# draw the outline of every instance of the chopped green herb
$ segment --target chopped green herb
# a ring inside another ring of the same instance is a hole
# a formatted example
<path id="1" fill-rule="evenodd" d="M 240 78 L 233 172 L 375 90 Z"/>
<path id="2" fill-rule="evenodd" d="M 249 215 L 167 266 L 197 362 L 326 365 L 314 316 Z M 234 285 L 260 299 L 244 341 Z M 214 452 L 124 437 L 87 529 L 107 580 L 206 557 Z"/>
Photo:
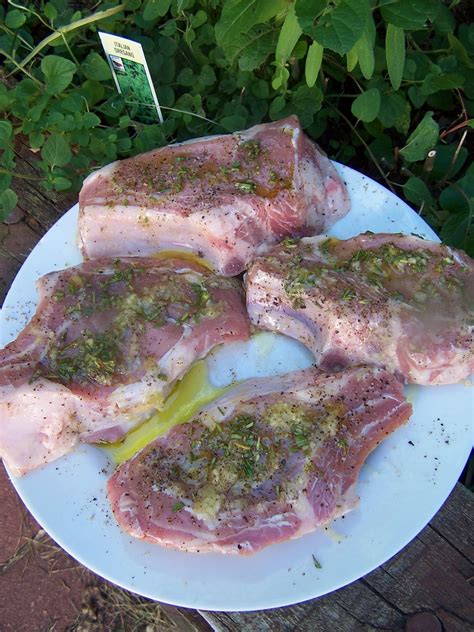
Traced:
<path id="1" fill-rule="evenodd" d="M 314 554 L 312 554 L 312 557 L 313 563 L 316 569 L 321 569 L 322 567 L 321 563 L 318 561 Z"/>
<path id="2" fill-rule="evenodd" d="M 185 506 L 183 502 L 179 501 L 177 501 L 173 506 L 172 508 L 172 512 L 177 512 L 181 510 Z"/>
<path id="3" fill-rule="evenodd" d="M 329 237 L 320 244 L 319 247 L 320 251 L 324 254 L 330 254 L 331 250 L 331 246 L 334 241 L 337 241 L 333 238 Z"/>
<path id="4" fill-rule="evenodd" d="M 206 287 L 202 284 L 196 283 L 191 283 L 191 287 L 195 293 L 198 306 L 203 307 L 207 305 L 210 300 L 210 294 Z"/>
<path id="5" fill-rule="evenodd" d="M 252 478 L 254 474 L 254 463 L 247 457 L 243 459 L 241 469 L 243 474 L 248 478 Z"/>
<path id="6" fill-rule="evenodd" d="M 286 237 L 286 238 L 282 240 L 281 244 L 286 248 L 292 249 L 297 247 L 298 244 L 300 240 L 297 238 Z"/>
<path id="7" fill-rule="evenodd" d="M 244 192 L 249 193 L 254 192 L 256 189 L 256 184 L 252 182 L 234 182 L 234 187 Z"/>
<path id="8" fill-rule="evenodd" d="M 346 438 L 344 437 L 338 437 L 336 440 L 337 445 L 343 450 L 344 454 L 347 454 L 349 449 L 348 443 Z"/>
<path id="9" fill-rule="evenodd" d="M 297 449 L 305 449 L 309 447 L 309 438 L 304 428 L 300 426 L 296 426 L 293 430 L 293 438 Z"/>
<path id="10" fill-rule="evenodd" d="M 349 288 L 345 288 L 341 294 L 341 299 L 345 301 L 349 301 L 356 297 L 356 293 L 353 289 Z"/>
<path id="11" fill-rule="evenodd" d="M 249 160 L 255 160 L 260 154 L 261 149 L 259 140 L 248 140 L 240 144 L 240 148 L 243 149 L 246 155 Z"/>

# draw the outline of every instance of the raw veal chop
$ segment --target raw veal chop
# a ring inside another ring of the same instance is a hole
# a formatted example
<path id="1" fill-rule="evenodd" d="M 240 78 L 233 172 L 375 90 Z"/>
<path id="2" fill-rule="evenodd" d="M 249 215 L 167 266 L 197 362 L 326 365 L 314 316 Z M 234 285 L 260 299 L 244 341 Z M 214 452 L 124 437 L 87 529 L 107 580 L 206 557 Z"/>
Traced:
<path id="1" fill-rule="evenodd" d="M 260 125 L 240 133 L 194 140 L 181 145 L 169 146 L 129 159 L 113 163 L 92 174 L 86 179 L 80 194 L 79 240 L 82 251 L 86 257 L 113 256 L 148 256 L 164 250 L 181 250 L 190 251 L 207 260 L 216 272 L 225 276 L 236 275 L 243 271 L 254 256 L 287 235 L 316 235 L 327 229 L 349 210 L 349 201 L 345 187 L 332 164 L 304 134 L 296 116 L 273 123 Z"/>
<path id="2" fill-rule="evenodd" d="M 313 368 L 280 376 L 250 380 L 235 387 L 209 405 L 189 423 L 174 427 L 117 469 L 107 486 L 115 517 L 124 530 L 137 538 L 186 551 L 249 554 L 275 543 L 304 535 L 353 509 L 357 501 L 355 489 L 359 471 L 367 456 L 388 434 L 407 421 L 412 408 L 405 400 L 401 384 L 383 369 L 362 367 L 328 375 Z"/>
<path id="3" fill-rule="evenodd" d="M 195 360 L 204 356 L 216 345 L 227 340 L 245 340 L 249 330 L 241 286 L 236 280 L 219 278 L 200 266 L 181 259 L 156 259 L 98 259 L 61 271 L 48 274 L 39 280 L 40 301 L 35 316 L 15 340 L 0 352 L 0 454 L 14 473 L 20 475 L 67 452 L 79 441 L 114 441 L 160 407 L 164 396 Z"/>
<path id="4" fill-rule="evenodd" d="M 420 384 L 447 384 L 462 380 L 474 371 L 473 311 L 474 307 L 474 262 L 465 253 L 413 236 L 368 233 L 348 240 L 321 237 L 298 240 L 286 240 L 267 255 L 255 261 L 246 275 L 247 305 L 251 321 L 259 327 L 281 332 L 302 341 L 314 354 L 318 366 L 325 369 L 335 369 L 365 363 L 383 366 L 408 382 Z"/>

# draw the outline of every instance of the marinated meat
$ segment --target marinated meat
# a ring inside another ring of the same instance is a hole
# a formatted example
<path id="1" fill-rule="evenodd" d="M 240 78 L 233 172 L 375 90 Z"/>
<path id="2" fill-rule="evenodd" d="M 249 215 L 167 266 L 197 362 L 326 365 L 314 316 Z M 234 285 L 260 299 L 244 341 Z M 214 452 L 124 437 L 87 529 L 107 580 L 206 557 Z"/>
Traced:
<path id="1" fill-rule="evenodd" d="M 84 183 L 80 196 L 79 240 L 84 255 L 90 258 L 104 256 L 148 256 L 164 250 L 188 250 L 208 261 L 214 270 L 224 276 L 236 275 L 243 271 L 254 256 L 288 235 L 312 235 L 319 234 L 348 212 L 350 204 L 345 187 L 332 164 L 303 133 L 296 116 L 273 123 L 260 125 L 239 133 L 194 140 L 184 144 L 165 147 L 133 158 L 113 163 L 90 175 Z"/>
<path id="2" fill-rule="evenodd" d="M 359 472 L 367 456 L 388 434 L 407 421 L 411 413 L 411 405 L 406 403 L 400 382 L 382 369 L 362 367 L 335 374 L 326 374 L 314 368 L 279 376 L 249 380 L 235 387 L 209 405 L 189 423 L 174 427 L 117 469 L 108 484 L 108 492 L 116 519 L 127 533 L 154 543 L 187 551 L 250 554 L 272 544 L 304 535 L 353 509 L 357 502 L 355 488 Z"/>
<path id="3" fill-rule="evenodd" d="M 164 396 L 195 360 L 204 356 L 216 345 L 229 340 L 244 340 L 250 334 L 241 285 L 237 280 L 219 278 L 200 266 L 182 259 L 100 259 L 44 276 L 39 282 L 40 301 L 35 316 L 15 340 L 0 352 L 0 454 L 14 473 L 20 475 L 67 452 L 79 441 L 114 441 L 161 406 Z"/>
<path id="4" fill-rule="evenodd" d="M 322 237 L 297 240 L 286 240 L 267 255 L 255 261 L 246 275 L 247 305 L 251 321 L 259 327 L 280 332 L 300 340 L 313 352 L 319 367 L 330 370 L 365 363 L 383 366 L 407 382 L 421 384 L 450 384 L 464 379 L 474 371 L 474 262 L 462 252 L 413 236 L 368 233 L 348 240 Z"/>

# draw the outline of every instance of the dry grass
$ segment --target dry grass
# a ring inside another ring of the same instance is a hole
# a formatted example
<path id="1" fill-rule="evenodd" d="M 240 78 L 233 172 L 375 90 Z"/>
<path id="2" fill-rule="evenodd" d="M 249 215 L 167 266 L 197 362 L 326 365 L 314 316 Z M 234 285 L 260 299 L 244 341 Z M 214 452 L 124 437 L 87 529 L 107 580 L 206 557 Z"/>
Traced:
<path id="1" fill-rule="evenodd" d="M 11 556 L 0 565 L 0 574 L 7 572 L 9 568 L 25 557 L 35 552 L 37 548 L 45 546 L 49 549 L 51 540 L 44 530 L 40 529 L 32 539 L 22 535 L 21 538 L 22 543 Z M 54 548 L 58 549 L 54 544 Z"/>
<path id="2" fill-rule="evenodd" d="M 66 632 L 165 632 L 176 630 L 176 626 L 167 618 L 158 604 L 154 602 L 138 596 L 104 581 L 98 585 L 91 587 L 85 592 L 82 607 L 76 619 L 68 628 Z"/>

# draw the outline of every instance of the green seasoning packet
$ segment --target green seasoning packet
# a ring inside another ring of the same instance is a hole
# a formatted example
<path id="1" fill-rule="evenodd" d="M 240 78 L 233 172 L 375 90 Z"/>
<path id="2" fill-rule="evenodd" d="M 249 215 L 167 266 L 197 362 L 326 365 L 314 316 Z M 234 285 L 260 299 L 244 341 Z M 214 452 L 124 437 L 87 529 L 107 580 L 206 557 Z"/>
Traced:
<path id="1" fill-rule="evenodd" d="M 162 114 L 141 44 L 126 38 L 106 33 L 98 32 L 100 39 L 108 60 L 118 92 L 123 95 L 130 111 L 130 116 L 138 121 L 148 122 L 156 120 L 156 116 L 163 123 Z"/>

